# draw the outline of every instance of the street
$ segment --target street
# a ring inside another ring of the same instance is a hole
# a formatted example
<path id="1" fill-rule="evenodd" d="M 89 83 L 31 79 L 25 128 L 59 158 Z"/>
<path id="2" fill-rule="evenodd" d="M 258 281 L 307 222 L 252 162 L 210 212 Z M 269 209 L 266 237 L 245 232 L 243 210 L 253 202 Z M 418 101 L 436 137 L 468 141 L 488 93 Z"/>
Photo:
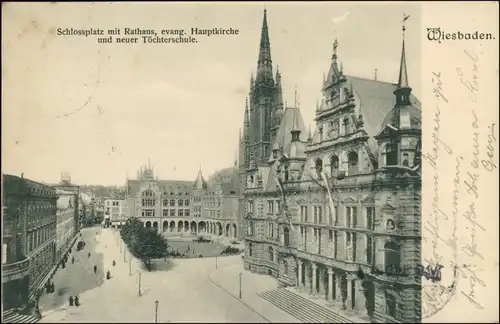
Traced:
<path id="1" fill-rule="evenodd" d="M 72 252 L 69 257 L 64 270 L 60 265 L 53 278 L 55 292 L 50 294 L 44 293 L 40 300 L 40 309 L 42 313 L 68 303 L 68 298 L 71 296 L 80 295 L 86 291 L 93 289 L 99 286 L 103 283 L 103 256 L 95 252 L 97 244 L 96 237 L 96 232 L 100 231 L 100 228 L 86 228 L 81 231 L 83 237 L 76 240 L 78 241 L 83 240 L 86 244 L 83 250 L 76 251 L 76 244 L 72 247 Z M 93 268 L 97 264 L 97 274 L 94 275 Z M 71 264 L 71 257 L 75 257 L 75 263 Z M 89 259 L 88 255 L 89 251 L 91 255 Z"/>
<path id="2" fill-rule="evenodd" d="M 84 250 L 76 253 L 85 256 L 77 261 L 86 265 L 70 265 L 66 275 L 62 272 L 56 280 L 56 291 L 61 287 L 69 287 L 63 298 L 52 297 L 61 303 L 52 302 L 47 304 L 62 307 L 48 312 L 46 306 L 42 311 L 42 322 L 155 322 L 155 301 L 158 300 L 158 323 L 195 321 L 212 322 L 267 322 L 264 318 L 246 306 L 237 299 L 215 285 L 209 280 L 209 276 L 215 269 L 215 258 L 201 258 L 168 260 L 165 266 L 156 266 L 157 271 L 148 272 L 143 270 L 139 262 L 135 259 L 130 262 L 128 252 L 124 258 L 116 239 L 117 232 L 112 229 L 85 229 L 85 236 L 89 242 L 92 235 L 95 239 L 95 250 L 92 254 L 102 253 L 90 262 L 85 263 L 85 258 L 91 246 L 88 241 Z M 99 269 L 106 271 L 110 268 L 112 278 L 104 281 L 102 285 L 98 285 L 99 279 L 94 275 L 92 269 L 94 260 L 100 260 Z M 223 267 L 241 262 L 241 257 L 218 257 L 218 266 Z M 72 291 L 78 293 L 81 305 L 77 307 L 69 307 L 67 300 Z M 141 296 L 139 296 L 139 271 L 141 275 Z M 115 267 L 110 267 L 114 259 L 117 263 Z M 156 263 L 165 263 L 162 259 Z M 72 267 L 79 270 L 73 272 Z M 95 235 L 96 230 L 99 234 Z"/>

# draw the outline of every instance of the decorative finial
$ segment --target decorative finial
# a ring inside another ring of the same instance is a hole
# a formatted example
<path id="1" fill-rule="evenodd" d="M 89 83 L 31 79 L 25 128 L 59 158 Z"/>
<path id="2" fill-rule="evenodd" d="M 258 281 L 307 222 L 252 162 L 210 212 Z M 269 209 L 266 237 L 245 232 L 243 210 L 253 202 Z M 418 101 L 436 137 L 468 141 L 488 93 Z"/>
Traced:
<path id="1" fill-rule="evenodd" d="M 340 69 L 339 70 L 342 75 L 343 72 L 343 64 L 341 60 L 340 63 Z"/>
<path id="2" fill-rule="evenodd" d="M 410 16 L 411 15 L 405 15 L 407 14 L 403 13 L 403 17 L 402 26 L 403 36 L 405 33 L 406 29 L 405 25 L 406 19 L 407 21 Z"/>
<path id="3" fill-rule="evenodd" d="M 337 36 L 334 41 L 333 46 L 334 55 L 337 55 L 337 50 L 339 43 L 338 45 L 338 41 Z"/>

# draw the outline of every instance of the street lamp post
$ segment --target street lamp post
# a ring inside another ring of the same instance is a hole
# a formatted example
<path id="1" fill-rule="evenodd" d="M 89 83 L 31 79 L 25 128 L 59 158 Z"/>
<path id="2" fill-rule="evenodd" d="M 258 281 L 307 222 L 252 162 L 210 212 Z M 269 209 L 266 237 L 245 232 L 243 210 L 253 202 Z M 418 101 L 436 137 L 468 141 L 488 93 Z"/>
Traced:
<path id="1" fill-rule="evenodd" d="M 155 323 L 158 323 L 158 310 L 159 302 L 157 299 L 155 302 Z"/>
<path id="2" fill-rule="evenodd" d="M 131 276 L 131 260 L 132 258 L 129 251 L 129 276 Z"/>
<path id="3" fill-rule="evenodd" d="M 217 233 L 216 242 L 217 252 L 220 250 L 218 250 L 219 248 L 219 240 L 218 231 Z M 215 264 L 217 270 L 218 267 L 218 254 L 216 254 L 215 259 Z"/>
<path id="4" fill-rule="evenodd" d="M 141 272 L 138 272 L 138 295 L 141 296 L 142 296 L 141 289 Z"/>
<path id="5" fill-rule="evenodd" d="M 240 271 L 239 276 L 239 297 L 241 300 L 242 296 L 242 274 Z"/>

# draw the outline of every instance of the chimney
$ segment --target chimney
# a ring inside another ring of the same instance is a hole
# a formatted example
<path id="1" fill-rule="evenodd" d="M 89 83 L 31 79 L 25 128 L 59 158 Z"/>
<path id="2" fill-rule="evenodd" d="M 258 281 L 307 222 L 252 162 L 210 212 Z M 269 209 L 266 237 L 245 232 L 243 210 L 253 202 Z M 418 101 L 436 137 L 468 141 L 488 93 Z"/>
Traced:
<path id="1" fill-rule="evenodd" d="M 377 81 L 377 75 L 378 69 L 375 69 L 374 78 L 375 81 Z"/>

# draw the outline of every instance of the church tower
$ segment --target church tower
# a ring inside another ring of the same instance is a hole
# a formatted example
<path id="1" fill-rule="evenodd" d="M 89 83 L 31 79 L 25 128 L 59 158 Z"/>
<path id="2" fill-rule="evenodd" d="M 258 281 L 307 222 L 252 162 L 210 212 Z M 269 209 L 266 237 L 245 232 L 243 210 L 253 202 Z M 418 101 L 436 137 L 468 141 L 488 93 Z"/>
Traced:
<path id="1" fill-rule="evenodd" d="M 252 73 L 250 79 L 250 88 L 249 97 L 246 101 L 245 106 L 243 131 L 240 137 L 239 150 L 240 148 L 238 170 L 239 178 L 239 213 L 238 211 L 239 224 L 243 224 L 245 212 L 245 200 L 244 193 L 246 186 L 246 175 L 247 171 L 251 166 L 256 167 L 262 166 L 267 167 L 271 151 L 271 145 L 274 141 L 280 124 L 283 113 L 283 104 L 281 80 L 281 73 L 277 69 L 276 76 L 276 80 L 274 79 L 271 55 L 271 49 L 267 19 L 267 10 L 264 9 L 256 74 Z M 238 230 L 239 236 L 245 232 L 243 227 Z"/>
<path id="2" fill-rule="evenodd" d="M 281 75 L 276 73 L 277 81 L 274 80 L 271 55 L 271 48 L 267 20 L 267 10 L 264 10 L 264 15 L 261 33 L 259 53 L 257 65 L 257 72 L 255 78 L 251 83 L 249 106 L 249 160 L 254 162 L 259 166 L 265 166 L 269 157 L 270 151 L 270 144 L 274 140 L 275 132 L 272 131 L 276 129 L 275 125 L 279 122 L 276 117 L 278 116 L 278 110 L 283 103 L 277 102 L 281 100 Z"/>

